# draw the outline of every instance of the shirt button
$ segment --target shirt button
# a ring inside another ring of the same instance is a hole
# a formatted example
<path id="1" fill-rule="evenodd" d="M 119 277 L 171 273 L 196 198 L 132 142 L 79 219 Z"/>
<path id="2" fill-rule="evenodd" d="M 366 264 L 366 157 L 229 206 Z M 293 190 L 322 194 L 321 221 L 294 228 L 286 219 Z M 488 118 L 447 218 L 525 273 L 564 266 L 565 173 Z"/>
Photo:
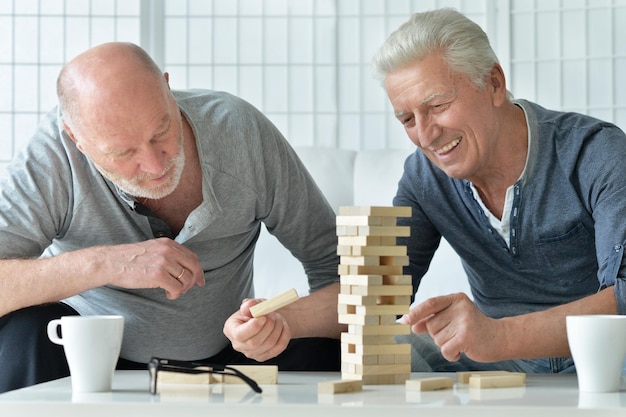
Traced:
<path id="1" fill-rule="evenodd" d="M 622 245 L 620 244 L 616 244 L 615 246 L 614 244 L 614 249 L 616 252 L 620 250 L 622 247 Z"/>

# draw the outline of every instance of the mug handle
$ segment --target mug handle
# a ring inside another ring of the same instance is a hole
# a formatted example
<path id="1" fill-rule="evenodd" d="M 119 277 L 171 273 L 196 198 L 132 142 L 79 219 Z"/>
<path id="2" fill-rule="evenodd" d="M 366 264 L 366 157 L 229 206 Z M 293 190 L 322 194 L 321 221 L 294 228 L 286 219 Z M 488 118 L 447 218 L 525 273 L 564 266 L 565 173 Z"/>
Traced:
<path id="1" fill-rule="evenodd" d="M 63 340 L 62 338 L 58 336 L 58 328 L 61 324 L 61 320 L 59 319 L 53 319 L 48 323 L 47 328 L 47 334 L 49 339 L 54 343 L 59 345 L 63 345 Z"/>

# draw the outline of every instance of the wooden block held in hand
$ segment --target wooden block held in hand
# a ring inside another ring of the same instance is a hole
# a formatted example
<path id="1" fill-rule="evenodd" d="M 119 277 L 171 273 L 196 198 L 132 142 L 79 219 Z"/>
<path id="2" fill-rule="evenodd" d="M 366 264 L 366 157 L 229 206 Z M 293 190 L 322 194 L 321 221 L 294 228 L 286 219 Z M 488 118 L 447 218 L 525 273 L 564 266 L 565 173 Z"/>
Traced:
<path id="1" fill-rule="evenodd" d="M 451 377 L 432 377 L 430 378 L 415 379 L 407 380 L 405 384 L 407 391 L 429 391 L 445 389 L 450 389 L 453 387 L 454 381 Z"/>
<path id="2" fill-rule="evenodd" d="M 345 379 L 341 380 L 329 381 L 318 382 L 318 394 L 327 393 L 333 394 L 338 393 L 346 393 L 351 392 L 362 391 L 363 383 L 361 380 L 353 379 Z"/>
<path id="3" fill-rule="evenodd" d="M 294 289 L 290 289 L 290 290 L 271 298 L 251 307 L 250 308 L 250 312 L 253 317 L 257 317 L 262 316 L 268 314 L 289 304 L 295 301 L 299 298 L 297 291 Z"/>

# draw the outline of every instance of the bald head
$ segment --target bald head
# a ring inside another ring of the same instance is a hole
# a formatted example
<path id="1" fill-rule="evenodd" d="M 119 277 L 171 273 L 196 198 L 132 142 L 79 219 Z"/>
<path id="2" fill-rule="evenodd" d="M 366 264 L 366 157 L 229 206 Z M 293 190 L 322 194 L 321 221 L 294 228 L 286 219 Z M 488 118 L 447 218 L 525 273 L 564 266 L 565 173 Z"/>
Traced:
<path id="1" fill-rule="evenodd" d="M 170 93 L 166 78 L 156 64 L 145 51 L 138 46 L 130 43 L 113 42 L 103 44 L 87 50 L 70 61 L 61 71 L 57 80 L 57 92 L 60 106 L 65 123 L 73 127 L 79 124 L 86 122 L 89 114 L 93 114 L 93 106 L 101 107 L 106 106 L 113 111 L 136 106 L 143 99 L 147 99 L 150 94 L 166 92 Z"/>

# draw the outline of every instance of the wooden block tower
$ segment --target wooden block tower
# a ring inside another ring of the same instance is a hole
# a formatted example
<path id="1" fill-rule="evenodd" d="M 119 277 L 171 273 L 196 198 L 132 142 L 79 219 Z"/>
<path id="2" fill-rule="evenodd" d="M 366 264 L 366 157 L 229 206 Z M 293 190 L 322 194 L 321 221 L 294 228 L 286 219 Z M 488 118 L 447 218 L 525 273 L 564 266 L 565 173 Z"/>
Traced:
<path id="1" fill-rule="evenodd" d="M 404 384 L 410 377 L 411 367 L 410 344 L 395 344 L 395 334 L 410 334 L 410 326 L 396 323 L 397 317 L 408 312 L 413 289 L 410 275 L 403 275 L 403 266 L 408 265 L 407 246 L 396 246 L 396 236 L 410 236 L 409 226 L 397 226 L 397 217 L 411 217 L 411 207 L 341 207 L 337 218 L 338 254 L 340 258 L 339 273 L 341 281 L 341 289 L 338 298 L 338 310 L 339 322 L 348 325 L 348 332 L 341 335 L 342 358 L 342 379 L 361 380 L 363 384 L 375 385 L 390 384 Z"/>

